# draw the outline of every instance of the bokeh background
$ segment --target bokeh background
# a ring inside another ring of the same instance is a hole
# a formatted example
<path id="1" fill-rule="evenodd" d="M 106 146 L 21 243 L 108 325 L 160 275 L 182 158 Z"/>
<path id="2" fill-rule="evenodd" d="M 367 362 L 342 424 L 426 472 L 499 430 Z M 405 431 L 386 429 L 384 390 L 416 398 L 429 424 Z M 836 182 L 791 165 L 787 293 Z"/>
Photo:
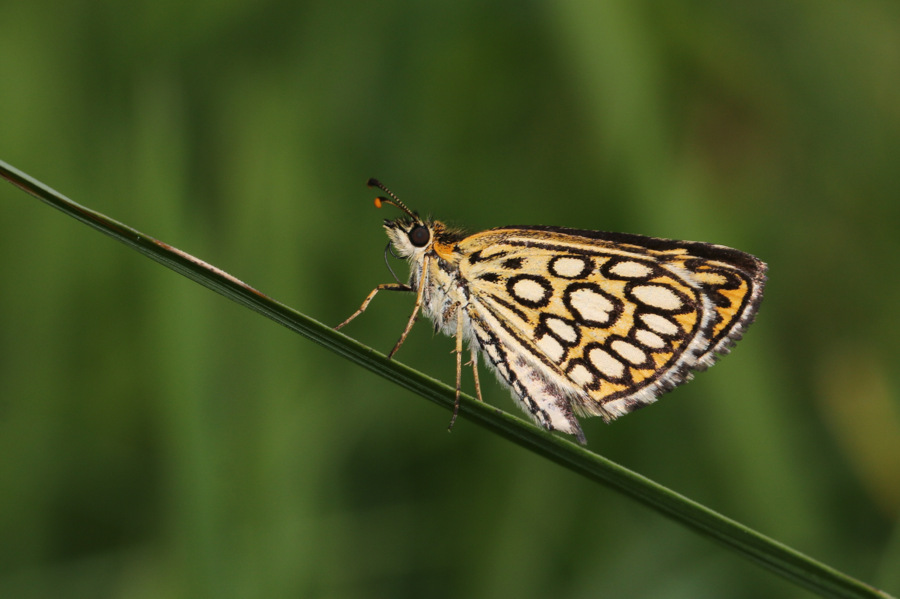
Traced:
<path id="1" fill-rule="evenodd" d="M 848 573 L 900 593 L 900 407 L 896 374 L 900 348 L 900 4 L 886 0 L 726 3 L 563 0 L 559 2 L 141 1 L 128 3 L 3 0 L 0 4 L 0 157 L 80 202 L 196 255 L 326 324 L 341 322 L 376 284 L 392 280 L 382 260 L 384 211 L 375 211 L 365 179 L 377 175 L 413 208 L 474 230 L 509 224 L 549 224 L 717 242 L 755 253 L 770 264 L 770 283 L 758 319 L 732 355 L 656 405 L 608 426 L 597 420 L 584 423 L 592 449 Z M 461 420 L 448 436 L 448 413 L 117 244 L 3 183 L 0 192 L 0 596 L 21 598 L 334 597 L 807 597 L 808 593 L 642 507 Z M 387 293 L 345 332 L 386 352 L 393 345 L 413 304 L 411 298 Z M 452 342 L 420 322 L 397 358 L 446 381 L 453 380 Z M 484 374 L 487 401 L 513 411 L 508 394 Z"/>

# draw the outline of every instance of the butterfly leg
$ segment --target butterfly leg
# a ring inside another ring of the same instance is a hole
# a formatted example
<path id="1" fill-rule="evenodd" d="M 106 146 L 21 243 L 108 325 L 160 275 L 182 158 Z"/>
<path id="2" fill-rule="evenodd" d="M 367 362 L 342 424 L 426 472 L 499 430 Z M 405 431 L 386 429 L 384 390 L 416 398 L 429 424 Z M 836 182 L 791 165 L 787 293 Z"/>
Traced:
<path id="1" fill-rule="evenodd" d="M 407 285 L 401 284 L 381 284 L 376 287 L 365 299 L 360 308 L 344 321 L 335 327 L 335 330 L 339 330 L 364 312 L 378 291 L 384 290 L 399 291 L 413 291 L 412 288 Z"/>
<path id="2" fill-rule="evenodd" d="M 477 351 L 474 346 L 471 349 L 471 359 L 468 365 L 472 365 L 477 399 L 483 403 L 483 399 L 481 391 L 480 384 L 478 368 L 478 356 Z"/>
<path id="3" fill-rule="evenodd" d="M 470 361 L 466 364 L 472 366 L 477 399 L 483 403 L 483 398 L 480 385 L 480 380 L 478 368 L 478 355 L 479 343 L 477 335 L 470 343 L 470 348 L 471 356 Z M 470 304 L 465 310 L 465 314 L 472 324 L 478 323 L 483 328 L 483 323 Z"/>
<path id="4" fill-rule="evenodd" d="M 457 309 L 456 350 L 455 348 L 456 358 L 456 389 L 453 413 L 447 431 L 451 430 L 457 418 L 460 404 L 461 386 L 462 359 L 463 343 L 463 311 Z"/>
<path id="5" fill-rule="evenodd" d="M 411 315 L 406 326 L 399 339 L 393 348 L 387 356 L 389 360 L 399 349 L 405 340 L 417 318 L 422 305 L 424 284 L 426 279 L 427 278 L 421 275 L 416 292 L 416 301 Z M 411 291 L 412 291 L 412 288 L 408 286 L 402 286 Z"/>

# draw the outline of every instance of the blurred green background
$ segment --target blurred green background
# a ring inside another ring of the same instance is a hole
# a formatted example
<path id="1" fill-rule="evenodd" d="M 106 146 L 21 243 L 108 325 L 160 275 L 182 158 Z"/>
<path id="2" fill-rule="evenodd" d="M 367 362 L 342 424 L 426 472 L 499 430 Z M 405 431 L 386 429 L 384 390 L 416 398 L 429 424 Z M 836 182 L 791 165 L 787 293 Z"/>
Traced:
<path id="1" fill-rule="evenodd" d="M 759 318 L 730 357 L 654 406 L 608 426 L 596 419 L 583 423 L 592 449 L 852 575 L 900 593 L 900 408 L 896 375 L 900 351 L 900 3 L 879 0 L 799 2 L 483 2 L 91 1 L 0 0 L 0 157 L 76 200 L 202 258 L 320 321 L 334 325 L 352 312 L 375 284 L 392 280 L 383 262 L 382 218 L 364 181 L 377 175 L 414 209 L 475 230 L 510 224 L 551 224 L 722 243 L 754 253 L 770 264 L 770 280 Z M 0 596 L 21 598 L 334 597 L 808 597 L 808 593 L 646 509 L 461 420 L 448 436 L 448 413 L 140 256 L 3 183 L 0 187 Z M 386 294 L 344 332 L 387 352 L 413 306 L 410 297 Z M 430 375 L 453 381 L 452 342 L 420 322 L 397 357 Z M 486 400 L 514 411 L 509 395 L 483 370 Z"/>

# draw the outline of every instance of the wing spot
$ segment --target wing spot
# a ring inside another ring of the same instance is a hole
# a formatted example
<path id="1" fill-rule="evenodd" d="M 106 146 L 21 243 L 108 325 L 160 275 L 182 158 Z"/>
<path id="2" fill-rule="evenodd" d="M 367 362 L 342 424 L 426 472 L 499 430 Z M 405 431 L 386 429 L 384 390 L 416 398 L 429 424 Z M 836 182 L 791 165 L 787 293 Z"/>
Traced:
<path id="1" fill-rule="evenodd" d="M 567 294 L 568 305 L 582 321 L 587 321 L 600 327 L 610 323 L 613 315 L 616 311 L 616 304 L 600 292 L 591 288 L 581 287 Z"/>
<path id="2" fill-rule="evenodd" d="M 548 266 L 551 273 L 557 276 L 565 278 L 582 278 L 590 272 L 593 263 L 588 258 L 572 256 L 557 256 L 550 261 Z"/>
<path id="3" fill-rule="evenodd" d="M 613 275 L 624 278 L 641 278 L 649 275 L 654 271 L 646 265 L 633 261 L 620 261 L 609 267 L 609 272 Z"/>
<path id="4" fill-rule="evenodd" d="M 552 317 L 546 318 L 546 326 L 559 338 L 569 343 L 575 343 L 578 339 L 578 331 L 571 325 L 560 318 Z"/>
<path id="5" fill-rule="evenodd" d="M 518 275 L 509 279 L 507 285 L 507 289 L 516 301 L 528 307 L 542 307 L 548 303 L 552 289 L 549 283 L 544 279 L 535 275 Z"/>
<path id="6" fill-rule="evenodd" d="M 661 285 L 639 285 L 632 288 L 631 292 L 634 297 L 642 303 L 653 308 L 669 311 L 680 310 L 683 306 L 683 302 L 677 293 L 668 287 Z"/>
<path id="7" fill-rule="evenodd" d="M 598 347 L 593 347 L 588 354 L 588 359 L 597 371 L 606 376 L 613 379 L 619 379 L 625 374 L 625 368 L 624 364 L 615 358 L 607 351 Z"/>
<path id="8" fill-rule="evenodd" d="M 539 349 L 544 352 L 547 357 L 552 361 L 556 363 L 560 362 L 565 353 L 565 350 L 561 344 L 552 336 L 548 334 L 545 334 L 538 340 L 536 344 Z"/>
<path id="9" fill-rule="evenodd" d="M 586 368 L 583 364 L 577 363 L 568 370 L 568 375 L 573 382 L 582 387 L 591 385 L 595 382 L 595 378 L 588 368 Z"/>
<path id="10" fill-rule="evenodd" d="M 622 340 L 615 340 L 610 345 L 612 350 L 627 361 L 634 365 L 640 365 L 647 361 L 647 355 L 643 350 L 632 344 Z"/>
<path id="11" fill-rule="evenodd" d="M 645 325 L 660 335 L 670 337 L 678 336 L 680 329 L 676 323 L 664 316 L 653 314 L 643 314 L 639 316 Z"/>
<path id="12" fill-rule="evenodd" d="M 643 345 L 649 348 L 656 349 L 660 349 L 666 347 L 666 341 L 661 337 L 655 333 L 644 329 L 640 329 L 635 332 L 635 339 Z"/>

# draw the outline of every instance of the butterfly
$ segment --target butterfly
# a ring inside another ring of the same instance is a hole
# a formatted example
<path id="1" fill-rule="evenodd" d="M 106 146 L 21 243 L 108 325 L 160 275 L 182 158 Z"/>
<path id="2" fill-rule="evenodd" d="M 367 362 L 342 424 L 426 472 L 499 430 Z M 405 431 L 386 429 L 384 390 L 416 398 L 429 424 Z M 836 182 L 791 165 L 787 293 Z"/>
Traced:
<path id="1" fill-rule="evenodd" d="M 587 442 L 576 416 L 601 416 L 606 423 L 656 401 L 658 396 L 691 379 L 694 371 L 705 370 L 738 341 L 757 313 L 766 280 L 767 265 L 750 254 L 721 245 L 551 226 L 505 226 L 469 235 L 435 220 L 421 218 L 376 178 L 367 183 L 389 195 L 376 198 L 376 206 L 391 204 L 406 215 L 383 223 L 393 254 L 409 261 L 411 272 L 408 283 L 379 284 L 351 316 L 335 328 L 342 328 L 365 311 L 378 291 L 411 291 L 416 297 L 412 314 L 388 358 L 392 357 L 403 343 L 421 311 L 433 322 L 435 330 L 456 338 L 456 400 L 450 427 L 458 414 L 464 343 L 468 344 L 478 400 L 482 400 L 478 371 L 479 354 L 512 394 L 515 401 L 541 427 L 573 435 L 582 445 Z"/>

